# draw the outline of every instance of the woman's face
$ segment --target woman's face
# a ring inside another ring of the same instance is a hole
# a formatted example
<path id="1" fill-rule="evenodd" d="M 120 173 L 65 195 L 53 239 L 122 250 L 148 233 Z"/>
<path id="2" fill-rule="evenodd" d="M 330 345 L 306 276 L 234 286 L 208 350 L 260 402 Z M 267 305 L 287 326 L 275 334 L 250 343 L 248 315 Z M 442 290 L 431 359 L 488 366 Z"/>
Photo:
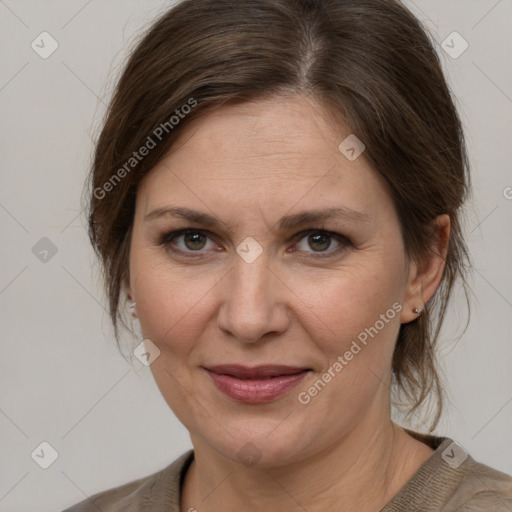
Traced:
<path id="1" fill-rule="evenodd" d="M 423 303 L 411 303 L 413 264 L 407 265 L 397 214 L 382 181 L 361 156 L 353 160 L 353 154 L 337 148 L 351 131 L 328 120 L 319 104 L 296 95 L 224 108 L 190 123 L 172 152 L 144 179 L 138 191 L 130 255 L 129 293 L 135 302 L 143 336 L 161 351 L 150 367 L 165 400 L 190 433 L 195 448 L 204 447 L 233 460 L 247 460 L 273 466 L 303 459 L 330 447 L 358 427 L 368 431 L 389 418 L 389 394 L 391 359 L 400 324 L 413 319 L 412 309 Z M 262 365 L 280 365 L 309 370 L 297 376 L 260 381 L 215 376 L 206 368 L 230 364 L 253 368 Z M 191 220 L 162 210 L 180 207 L 218 220 L 215 225 L 199 219 Z M 168 233 L 184 229 L 192 231 L 172 238 Z M 337 214 L 321 217 L 324 210 L 338 210 Z"/>

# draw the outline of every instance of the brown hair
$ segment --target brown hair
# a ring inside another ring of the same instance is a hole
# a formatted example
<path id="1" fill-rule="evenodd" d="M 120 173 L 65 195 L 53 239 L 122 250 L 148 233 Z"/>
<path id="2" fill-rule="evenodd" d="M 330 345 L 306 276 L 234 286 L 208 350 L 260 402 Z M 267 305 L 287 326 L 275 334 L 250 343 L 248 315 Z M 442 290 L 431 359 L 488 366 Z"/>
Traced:
<path id="1" fill-rule="evenodd" d="M 386 182 L 398 213 L 407 256 L 419 260 L 432 246 L 432 220 L 443 212 L 451 217 L 451 233 L 442 283 L 417 320 L 401 326 L 393 358 L 393 374 L 399 389 L 406 394 L 411 413 L 433 394 L 437 408 L 434 425 L 438 422 L 442 408 L 443 392 L 435 361 L 435 347 L 455 281 L 462 277 L 468 307 L 465 273 L 469 266 L 468 252 L 463 238 L 459 214 L 469 190 L 469 170 L 462 127 L 433 44 L 416 18 L 396 0 L 185 0 L 164 13 L 140 38 L 129 57 L 114 92 L 95 149 L 88 190 L 89 237 L 101 263 L 116 340 L 119 344 L 119 320 L 127 328 L 120 302 L 128 278 L 130 241 L 138 183 L 170 150 L 179 133 L 194 119 L 223 105 L 249 101 L 286 93 L 307 95 L 320 101 L 333 115 L 340 115 L 366 147 L 364 157 Z M 134 158 L 134 151 L 150 146 L 150 138 L 156 144 L 142 157 Z"/>

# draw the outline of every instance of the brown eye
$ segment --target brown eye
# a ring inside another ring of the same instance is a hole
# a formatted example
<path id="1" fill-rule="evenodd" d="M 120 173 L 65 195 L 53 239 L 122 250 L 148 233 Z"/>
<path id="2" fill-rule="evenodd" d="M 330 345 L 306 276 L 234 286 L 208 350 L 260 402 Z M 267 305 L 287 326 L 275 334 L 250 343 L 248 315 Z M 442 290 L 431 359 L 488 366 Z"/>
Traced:
<path id="1" fill-rule="evenodd" d="M 203 249 L 206 243 L 207 237 L 201 233 L 195 232 L 188 232 L 183 235 L 184 244 L 188 249 L 193 250 L 198 250 Z"/>
<path id="2" fill-rule="evenodd" d="M 208 249 L 214 249 L 216 245 L 207 233 L 200 230 L 185 229 L 187 230 L 179 230 L 170 232 L 161 237 L 160 244 L 164 246 L 169 251 L 182 254 L 185 256 L 204 256 Z"/>
<path id="3" fill-rule="evenodd" d="M 297 236 L 296 250 L 300 251 L 319 258 L 324 257 L 334 256 L 351 245 L 350 241 L 345 237 L 337 233 L 328 232 L 320 230 L 309 230 L 309 231 L 301 233 Z M 334 248 L 331 248 L 334 241 Z"/>
<path id="4" fill-rule="evenodd" d="M 316 251 L 323 251 L 329 248 L 331 244 L 331 237 L 323 233 L 318 234 L 312 234 L 308 236 L 308 242 L 311 248 L 312 248 Z"/>
<path id="5" fill-rule="evenodd" d="M 207 231 L 192 229 L 183 229 L 170 232 L 161 237 L 160 242 L 167 250 L 178 255 L 188 257 L 206 257 L 211 250 L 217 251 L 222 250 L 212 239 Z M 335 256 L 352 245 L 349 239 L 338 233 L 324 231 L 316 229 L 300 233 L 295 238 L 296 242 L 291 252 L 299 251 L 308 254 L 308 257 L 319 258 Z"/>

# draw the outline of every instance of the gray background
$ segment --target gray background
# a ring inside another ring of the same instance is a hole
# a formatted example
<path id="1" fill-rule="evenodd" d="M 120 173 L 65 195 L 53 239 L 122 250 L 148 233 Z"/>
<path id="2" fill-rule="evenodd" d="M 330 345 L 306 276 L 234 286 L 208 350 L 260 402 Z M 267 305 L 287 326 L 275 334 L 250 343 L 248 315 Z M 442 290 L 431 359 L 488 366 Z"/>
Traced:
<path id="1" fill-rule="evenodd" d="M 162 1 L 0 0 L 0 37 L 2 52 L 0 71 L 1 153 L 0 218 L 2 233 L 1 245 L 0 304 L 2 335 L 0 366 L 0 511 L 57 511 L 96 492 L 159 470 L 191 446 L 188 434 L 165 404 L 147 367 L 130 367 L 119 354 L 111 332 L 93 255 L 86 237 L 80 197 L 98 127 L 113 84 L 135 34 L 171 3 Z M 448 382 L 449 402 L 437 434 L 453 437 L 478 460 L 512 474 L 512 371 L 512 277 L 510 269 L 512 246 L 512 188 L 511 147 L 512 77 L 511 40 L 512 0 L 408 0 L 408 4 L 434 35 L 467 132 L 474 182 L 474 194 L 467 222 L 468 238 L 476 270 L 470 283 L 475 295 L 470 326 L 458 344 L 452 341 L 465 320 L 460 307 L 452 307 L 441 350 Z M 48 31 L 60 46 L 48 59 L 42 59 L 30 46 L 42 31 Z M 456 60 L 445 53 L 440 43 L 455 30 L 470 44 Z M 30 455 L 45 440 L 60 455 L 48 469 L 42 469 Z M 43 236 L 51 240 L 58 252 L 42 261 L 32 251 Z"/>

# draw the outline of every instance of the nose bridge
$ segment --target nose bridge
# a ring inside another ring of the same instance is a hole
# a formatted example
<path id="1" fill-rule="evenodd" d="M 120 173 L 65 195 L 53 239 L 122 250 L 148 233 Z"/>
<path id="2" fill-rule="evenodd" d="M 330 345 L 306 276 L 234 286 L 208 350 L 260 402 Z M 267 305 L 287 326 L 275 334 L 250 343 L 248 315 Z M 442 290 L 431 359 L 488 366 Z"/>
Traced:
<path id="1" fill-rule="evenodd" d="M 237 296 L 238 301 L 246 297 L 248 302 L 257 302 L 261 303 L 264 299 L 269 284 L 270 272 L 266 255 L 263 255 L 251 262 L 248 262 L 239 257 L 234 265 L 232 274 L 233 284 L 233 291 Z"/>
<path id="2" fill-rule="evenodd" d="M 269 268 L 267 255 L 263 253 L 257 257 L 254 261 L 248 262 L 242 256 L 236 258 L 226 284 L 227 288 L 224 301 L 221 307 L 218 318 L 219 327 L 234 336 L 241 341 L 250 342 L 255 342 L 268 332 L 275 331 L 280 331 L 285 328 L 285 323 L 288 319 L 283 305 L 279 305 L 278 291 L 273 273 Z"/>

